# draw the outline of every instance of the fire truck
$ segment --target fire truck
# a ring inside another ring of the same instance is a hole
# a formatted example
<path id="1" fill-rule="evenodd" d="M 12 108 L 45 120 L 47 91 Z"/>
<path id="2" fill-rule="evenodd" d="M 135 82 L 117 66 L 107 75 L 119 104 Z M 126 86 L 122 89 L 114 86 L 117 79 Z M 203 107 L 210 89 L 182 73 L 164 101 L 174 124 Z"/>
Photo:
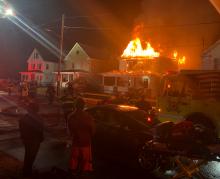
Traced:
<path id="1" fill-rule="evenodd" d="M 170 73 L 163 76 L 161 81 L 158 102 L 159 115 L 158 116 L 160 121 L 170 121 L 177 122 L 183 120 L 188 120 L 193 122 L 193 124 L 202 129 L 205 128 L 209 128 L 216 135 L 220 136 L 220 75 L 220 71 L 189 70 L 184 70 L 174 73 Z"/>

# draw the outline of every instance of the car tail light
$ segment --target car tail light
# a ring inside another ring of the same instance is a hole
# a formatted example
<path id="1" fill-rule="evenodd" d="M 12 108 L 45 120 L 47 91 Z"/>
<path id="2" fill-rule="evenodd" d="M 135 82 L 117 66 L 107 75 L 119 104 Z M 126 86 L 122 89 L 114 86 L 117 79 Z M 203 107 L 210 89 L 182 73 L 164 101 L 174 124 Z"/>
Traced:
<path id="1" fill-rule="evenodd" d="M 147 117 L 147 122 L 152 122 L 152 118 L 151 117 Z"/>

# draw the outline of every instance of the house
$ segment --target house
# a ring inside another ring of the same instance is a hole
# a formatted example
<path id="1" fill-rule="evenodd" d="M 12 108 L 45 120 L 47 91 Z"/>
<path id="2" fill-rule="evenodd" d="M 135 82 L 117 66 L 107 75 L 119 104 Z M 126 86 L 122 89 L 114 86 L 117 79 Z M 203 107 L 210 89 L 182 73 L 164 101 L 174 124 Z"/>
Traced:
<path id="1" fill-rule="evenodd" d="M 160 75 L 158 74 L 147 71 L 111 71 L 113 72 L 109 72 L 103 73 L 102 78 L 102 82 L 103 88 L 105 93 L 111 93 L 118 92 L 125 93 L 129 92 L 129 89 L 145 89 L 145 91 L 146 95 L 150 98 L 155 98 L 158 94 L 158 90 L 160 78 Z"/>
<path id="2" fill-rule="evenodd" d="M 96 48 L 79 43 L 76 43 L 67 55 L 64 60 L 64 66 L 62 71 L 61 72 L 61 83 L 63 88 L 68 82 L 72 81 L 77 78 L 81 77 L 85 77 L 92 74 L 98 74 L 98 73 L 110 71 L 116 68 L 117 64 L 116 65 L 116 61 L 111 60 L 108 54 L 105 50 Z"/>
<path id="3" fill-rule="evenodd" d="M 201 69 L 204 70 L 220 70 L 220 40 L 219 40 L 211 46 L 206 50 L 203 52 L 202 56 Z"/>
<path id="4" fill-rule="evenodd" d="M 52 83 L 54 80 L 54 76 L 53 72 L 58 70 L 58 59 L 47 51 L 41 49 L 41 51 L 35 48 L 31 54 L 27 61 L 27 71 L 21 72 L 20 73 L 21 77 L 21 81 L 32 82 L 32 81 L 36 81 L 38 84 L 45 85 Z"/>

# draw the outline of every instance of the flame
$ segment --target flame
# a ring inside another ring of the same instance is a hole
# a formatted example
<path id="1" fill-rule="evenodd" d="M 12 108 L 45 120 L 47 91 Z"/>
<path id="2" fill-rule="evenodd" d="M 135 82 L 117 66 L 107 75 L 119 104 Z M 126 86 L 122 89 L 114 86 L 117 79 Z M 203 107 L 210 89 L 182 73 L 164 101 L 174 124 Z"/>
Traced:
<path id="1" fill-rule="evenodd" d="M 184 65 L 186 62 L 186 57 L 185 56 L 179 57 L 179 55 L 177 51 L 175 50 L 174 49 L 173 55 L 173 59 L 175 59 L 175 61 L 178 57 L 178 64 L 180 65 Z"/>
<path id="2" fill-rule="evenodd" d="M 160 55 L 160 53 L 155 51 L 154 48 L 152 48 L 150 43 L 149 42 L 145 43 L 147 44 L 147 46 L 144 50 L 141 43 L 141 42 L 139 38 L 135 38 L 137 39 L 130 41 L 127 47 L 124 51 L 121 57 L 126 57 L 124 58 L 133 57 L 137 57 L 152 58 L 159 57 Z"/>
<path id="3" fill-rule="evenodd" d="M 178 55 L 178 52 L 175 50 L 173 53 L 173 58 L 176 59 Z"/>
<path id="4" fill-rule="evenodd" d="M 186 57 L 184 56 L 181 58 L 179 58 L 178 63 L 180 65 L 184 65 L 186 62 Z"/>

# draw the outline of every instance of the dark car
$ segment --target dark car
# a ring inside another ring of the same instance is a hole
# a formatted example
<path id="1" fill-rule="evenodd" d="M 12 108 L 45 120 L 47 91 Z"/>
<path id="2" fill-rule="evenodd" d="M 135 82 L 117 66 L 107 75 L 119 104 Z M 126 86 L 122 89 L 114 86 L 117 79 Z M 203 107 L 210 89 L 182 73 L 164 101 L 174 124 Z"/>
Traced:
<path id="1" fill-rule="evenodd" d="M 100 105 L 87 109 L 87 112 L 91 114 L 94 118 L 96 123 L 96 133 L 94 139 L 93 150 L 96 157 L 113 162 L 124 164 L 128 164 L 132 166 L 138 166 L 138 152 L 143 144 L 148 140 L 152 139 L 152 134 L 150 131 L 151 127 L 154 125 L 154 121 L 148 117 L 148 113 L 136 107 L 124 105 Z"/>

